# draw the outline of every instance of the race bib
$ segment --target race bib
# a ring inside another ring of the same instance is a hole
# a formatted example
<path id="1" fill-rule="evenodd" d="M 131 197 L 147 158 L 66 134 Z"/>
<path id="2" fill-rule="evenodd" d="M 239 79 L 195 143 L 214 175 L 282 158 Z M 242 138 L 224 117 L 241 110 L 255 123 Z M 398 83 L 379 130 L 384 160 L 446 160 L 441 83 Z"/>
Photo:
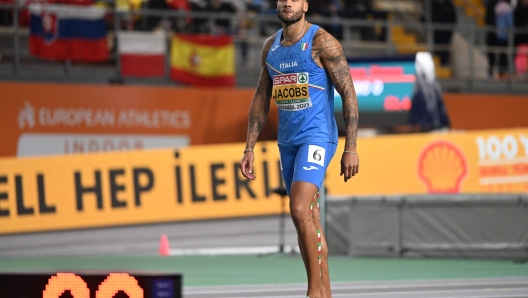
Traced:
<path id="1" fill-rule="evenodd" d="M 319 165 L 324 167 L 325 159 L 325 148 L 319 146 L 313 145 L 309 145 L 308 152 L 307 161 L 311 163 L 315 163 Z"/>
<path id="2" fill-rule="evenodd" d="M 296 111 L 305 109 L 312 106 L 312 103 L 309 95 L 308 80 L 308 73 L 306 72 L 300 73 L 282 74 L 273 76 L 273 83 L 272 96 L 280 110 L 289 111 Z"/>

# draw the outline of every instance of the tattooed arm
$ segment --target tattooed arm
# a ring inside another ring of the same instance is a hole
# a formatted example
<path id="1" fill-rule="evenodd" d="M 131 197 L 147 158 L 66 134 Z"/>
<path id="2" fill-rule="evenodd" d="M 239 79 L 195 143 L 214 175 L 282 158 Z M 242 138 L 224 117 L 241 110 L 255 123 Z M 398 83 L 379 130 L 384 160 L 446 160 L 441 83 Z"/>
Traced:
<path id="1" fill-rule="evenodd" d="M 340 43 L 336 39 L 323 29 L 318 29 L 313 39 L 312 51 L 312 55 L 316 64 L 325 69 L 337 91 L 341 95 L 343 103 L 343 112 L 346 129 L 346 134 L 345 151 L 351 152 L 343 152 L 341 163 L 341 175 L 344 175 L 345 182 L 353 176 L 359 171 L 359 158 L 356 152 L 357 148 L 358 107 L 356 94 L 350 73 L 349 66 Z"/>
<path id="2" fill-rule="evenodd" d="M 256 91 L 250 107 L 248 118 L 248 127 L 246 143 L 246 149 L 253 149 L 257 141 L 259 135 L 266 121 L 269 112 L 272 87 L 271 83 L 271 79 L 265 63 L 266 57 L 276 36 L 272 36 L 266 40 L 263 47 L 261 57 L 261 71 Z M 253 180 L 257 177 L 253 174 L 252 167 L 254 159 L 254 153 L 251 151 L 246 151 L 239 165 L 240 169 L 244 177 Z"/>

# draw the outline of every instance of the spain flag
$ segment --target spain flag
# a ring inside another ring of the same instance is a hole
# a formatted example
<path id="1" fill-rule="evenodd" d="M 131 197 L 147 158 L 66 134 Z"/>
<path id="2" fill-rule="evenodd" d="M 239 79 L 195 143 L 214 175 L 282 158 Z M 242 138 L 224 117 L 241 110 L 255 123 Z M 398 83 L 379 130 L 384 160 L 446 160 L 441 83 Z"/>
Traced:
<path id="1" fill-rule="evenodd" d="M 191 85 L 198 86 L 218 87 L 221 86 L 235 86 L 235 67 L 234 48 L 233 41 L 231 36 L 219 36 L 199 34 L 193 35 L 187 35 L 179 34 L 173 36 L 171 50 L 171 78 L 176 81 Z"/>

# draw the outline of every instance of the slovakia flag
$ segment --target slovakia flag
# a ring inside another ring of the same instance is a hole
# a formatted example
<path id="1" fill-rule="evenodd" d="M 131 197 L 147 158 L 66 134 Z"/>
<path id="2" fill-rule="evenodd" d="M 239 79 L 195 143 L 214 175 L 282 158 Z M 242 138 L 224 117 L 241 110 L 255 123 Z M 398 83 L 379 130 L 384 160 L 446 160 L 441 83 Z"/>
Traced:
<path id="1" fill-rule="evenodd" d="M 30 14 L 30 53 L 39 58 L 64 61 L 69 60 L 77 62 L 96 62 L 107 61 L 109 57 L 104 19 L 105 10 L 94 6 L 82 6 L 58 4 L 33 4 L 29 6 Z"/>

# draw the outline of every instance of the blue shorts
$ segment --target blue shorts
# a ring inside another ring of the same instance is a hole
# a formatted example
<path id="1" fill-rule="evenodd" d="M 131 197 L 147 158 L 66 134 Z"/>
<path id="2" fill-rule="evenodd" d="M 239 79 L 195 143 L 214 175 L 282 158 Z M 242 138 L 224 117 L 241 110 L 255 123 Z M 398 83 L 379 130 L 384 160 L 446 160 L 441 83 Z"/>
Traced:
<path id="1" fill-rule="evenodd" d="M 282 173 L 284 181 L 288 194 L 290 193 L 291 185 L 295 181 L 302 181 L 311 183 L 317 186 L 318 190 L 321 187 L 327 167 L 335 153 L 337 145 L 333 143 L 312 143 L 298 146 L 279 146 Z"/>

